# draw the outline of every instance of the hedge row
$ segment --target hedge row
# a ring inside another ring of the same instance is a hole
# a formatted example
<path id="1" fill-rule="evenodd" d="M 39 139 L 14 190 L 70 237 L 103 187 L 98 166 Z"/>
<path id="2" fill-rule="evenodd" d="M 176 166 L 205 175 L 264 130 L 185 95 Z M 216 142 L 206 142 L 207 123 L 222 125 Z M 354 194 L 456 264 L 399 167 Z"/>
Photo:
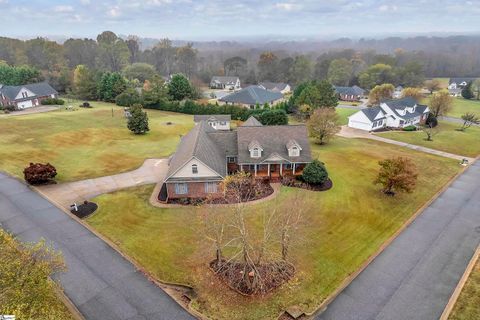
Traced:
<path id="1" fill-rule="evenodd" d="M 65 101 L 61 99 L 57 98 L 45 98 L 47 99 L 43 99 L 41 102 L 42 105 L 64 105 Z"/>

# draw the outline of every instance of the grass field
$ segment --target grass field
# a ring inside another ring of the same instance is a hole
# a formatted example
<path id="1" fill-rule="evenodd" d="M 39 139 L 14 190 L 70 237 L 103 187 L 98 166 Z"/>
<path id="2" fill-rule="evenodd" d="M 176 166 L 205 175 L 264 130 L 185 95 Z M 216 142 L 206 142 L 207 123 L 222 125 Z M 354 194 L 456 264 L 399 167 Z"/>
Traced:
<path id="1" fill-rule="evenodd" d="M 456 130 L 462 125 L 456 123 L 441 121 L 438 127 L 439 133 L 433 137 L 433 141 L 425 141 L 426 134 L 422 131 L 410 132 L 401 132 L 403 131 L 379 133 L 378 135 L 386 138 L 431 148 L 463 156 L 474 157 L 480 155 L 480 127 L 470 127 L 464 132 Z"/>
<path id="2" fill-rule="evenodd" d="M 449 320 L 475 320 L 479 319 L 480 311 L 480 260 L 478 260 L 464 287 L 463 288 L 459 297 L 449 317 Z"/>
<path id="3" fill-rule="evenodd" d="M 468 112 L 477 114 L 480 118 L 480 101 L 478 100 L 469 100 L 459 97 L 454 99 L 454 101 L 452 109 L 448 114 L 448 116 L 459 118 L 464 114 Z"/>
<path id="4" fill-rule="evenodd" d="M 359 111 L 354 109 L 340 108 L 336 108 L 336 111 L 339 116 L 341 120 L 341 124 L 344 125 L 348 124 L 348 117 L 357 112 Z"/>
<path id="5" fill-rule="evenodd" d="M 166 157 L 174 151 L 179 140 L 179 134 L 185 134 L 193 125 L 193 116 L 184 115 L 153 110 L 147 110 L 150 122 L 150 132 L 142 136 L 136 136 L 127 129 L 125 119 L 123 115 L 123 108 L 108 103 L 94 102 L 92 109 L 80 109 L 76 111 L 59 110 L 40 114 L 0 118 L 0 168 L 17 176 L 22 176 L 23 169 L 31 162 L 49 162 L 57 168 L 58 175 L 57 180 L 63 182 L 90 178 L 118 173 L 136 168 L 141 165 L 146 158 L 159 157 Z M 172 121 L 172 125 L 165 124 Z"/>
<path id="6" fill-rule="evenodd" d="M 305 215 L 306 224 L 301 231 L 302 245 L 291 250 L 297 269 L 296 277 L 273 294 L 260 298 L 248 298 L 235 294 L 215 279 L 206 266 L 213 257 L 212 249 L 205 250 L 206 244 L 202 236 L 200 214 L 197 208 L 179 209 L 163 209 L 151 207 L 147 202 L 154 186 L 145 186 L 100 196 L 94 200 L 99 204 L 99 211 L 88 219 L 89 224 L 119 245 L 124 252 L 135 259 L 159 279 L 188 284 L 194 287 L 197 294 L 193 304 L 197 309 L 215 319 L 274 319 L 287 307 L 297 305 L 306 311 L 313 311 L 350 274 L 354 271 L 419 208 L 439 190 L 460 169 L 456 161 L 369 140 L 336 138 L 331 144 L 321 147 L 312 145 L 314 156 L 325 162 L 334 183 L 333 189 L 320 193 L 288 188 L 283 188 L 277 199 L 249 207 L 249 222 L 258 224 L 260 217 L 257 213 L 290 201 L 291 197 L 298 193 L 310 209 Z M 378 161 L 390 156 L 408 156 L 415 162 L 420 173 L 416 191 L 411 194 L 401 194 L 393 198 L 383 195 L 372 182 L 378 170 Z"/>

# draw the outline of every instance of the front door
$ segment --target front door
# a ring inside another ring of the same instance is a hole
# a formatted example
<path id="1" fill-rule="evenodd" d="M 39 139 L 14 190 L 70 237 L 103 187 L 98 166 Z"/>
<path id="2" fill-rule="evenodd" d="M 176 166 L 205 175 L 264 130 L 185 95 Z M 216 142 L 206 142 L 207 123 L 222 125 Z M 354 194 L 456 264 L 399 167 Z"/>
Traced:
<path id="1" fill-rule="evenodd" d="M 275 175 L 273 176 L 277 176 L 278 166 L 277 164 L 271 164 L 270 167 L 270 176 Z"/>

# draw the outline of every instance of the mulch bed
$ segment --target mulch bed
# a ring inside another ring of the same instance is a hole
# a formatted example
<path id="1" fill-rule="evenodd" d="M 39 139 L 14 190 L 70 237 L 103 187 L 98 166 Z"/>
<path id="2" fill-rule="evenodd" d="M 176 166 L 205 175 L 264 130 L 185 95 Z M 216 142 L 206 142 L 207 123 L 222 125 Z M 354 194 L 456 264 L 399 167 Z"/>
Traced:
<path id="1" fill-rule="evenodd" d="M 90 202 L 85 201 L 83 204 L 79 205 L 77 205 L 78 211 L 74 211 L 76 210 L 73 208 L 69 211 L 73 214 L 82 219 L 90 215 L 96 211 L 98 207 L 98 205 L 96 203 Z"/>
<path id="2" fill-rule="evenodd" d="M 295 267 L 291 264 L 284 261 L 280 261 L 276 263 L 263 264 L 256 266 L 259 274 L 259 278 L 263 280 L 262 287 L 250 288 L 247 283 L 247 279 L 253 279 L 253 270 L 246 270 L 247 275 L 244 274 L 244 264 L 239 262 L 232 261 L 228 262 L 223 260 L 219 267 L 216 259 L 209 264 L 211 269 L 223 282 L 233 290 L 245 296 L 249 296 L 261 294 L 265 294 L 279 287 L 284 283 L 290 280 L 295 275 Z"/>
<path id="3" fill-rule="evenodd" d="M 325 191 L 329 190 L 333 187 L 333 183 L 331 179 L 329 179 L 324 183 L 319 185 L 309 184 L 303 181 L 296 179 L 283 179 L 282 181 L 282 185 L 290 187 L 300 188 L 312 191 Z"/>

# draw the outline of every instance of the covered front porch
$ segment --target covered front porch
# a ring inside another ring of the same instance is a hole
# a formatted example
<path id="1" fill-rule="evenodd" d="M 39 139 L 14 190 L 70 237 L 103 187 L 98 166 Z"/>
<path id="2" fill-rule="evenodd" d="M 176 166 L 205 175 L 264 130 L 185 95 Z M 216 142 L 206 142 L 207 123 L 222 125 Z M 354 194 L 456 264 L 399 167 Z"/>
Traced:
<path id="1" fill-rule="evenodd" d="M 306 163 L 263 163 L 259 164 L 240 164 L 240 171 L 248 172 L 255 177 L 262 178 L 279 179 L 283 176 L 297 176 L 302 174 Z"/>

